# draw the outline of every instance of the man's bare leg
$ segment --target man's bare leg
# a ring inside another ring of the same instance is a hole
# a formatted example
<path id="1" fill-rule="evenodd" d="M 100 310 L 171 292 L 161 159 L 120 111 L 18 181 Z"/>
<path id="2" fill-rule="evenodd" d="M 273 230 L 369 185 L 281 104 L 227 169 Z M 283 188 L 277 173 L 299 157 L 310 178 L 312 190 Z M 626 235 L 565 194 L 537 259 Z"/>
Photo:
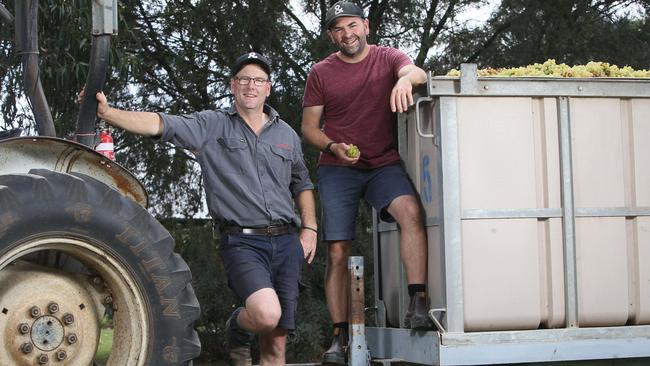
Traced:
<path id="1" fill-rule="evenodd" d="M 287 337 L 287 330 L 283 328 L 276 328 L 270 332 L 264 333 L 260 335 L 260 366 L 282 366 L 286 364 L 285 359 L 285 353 Z"/>
<path id="2" fill-rule="evenodd" d="M 396 220 L 400 228 L 400 253 L 406 270 L 410 299 L 408 309 L 404 320 L 406 327 L 414 329 L 433 329 L 433 323 L 428 314 L 429 304 L 426 294 L 428 256 L 427 239 L 423 223 L 421 209 L 416 197 L 409 195 L 403 195 L 394 199 L 388 207 L 388 211 Z"/>
<path id="3" fill-rule="evenodd" d="M 403 195 L 394 199 L 388 207 L 388 213 L 392 215 L 395 219 L 400 228 L 400 254 L 406 270 L 407 276 L 407 282 L 410 284 L 417 283 L 422 284 L 426 283 L 427 275 L 427 240 L 422 218 L 422 213 L 419 205 L 415 197 L 410 195 Z"/>
<path id="4" fill-rule="evenodd" d="M 325 283 L 325 290 L 327 305 L 333 324 L 335 324 L 334 334 L 334 338 L 330 347 L 323 355 L 322 364 L 345 364 L 345 354 L 344 349 L 347 345 L 347 331 L 346 327 L 340 327 L 341 323 L 348 323 L 349 271 L 347 267 L 347 263 L 350 252 L 351 241 L 334 241 L 328 243 L 328 260 Z"/>

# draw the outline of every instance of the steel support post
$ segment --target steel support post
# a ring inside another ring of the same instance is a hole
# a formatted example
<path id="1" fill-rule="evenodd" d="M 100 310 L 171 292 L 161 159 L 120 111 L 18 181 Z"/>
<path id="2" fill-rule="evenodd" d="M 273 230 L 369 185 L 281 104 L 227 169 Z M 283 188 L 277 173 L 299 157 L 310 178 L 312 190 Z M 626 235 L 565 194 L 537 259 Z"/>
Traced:
<path id="1" fill-rule="evenodd" d="M 350 277 L 350 288 L 349 317 L 350 321 L 349 326 L 350 341 L 349 348 L 349 366 L 365 366 L 369 364 L 369 355 L 365 337 L 365 318 L 364 281 L 363 276 L 364 268 L 363 257 L 359 256 L 351 256 L 348 260 L 348 266 Z"/>

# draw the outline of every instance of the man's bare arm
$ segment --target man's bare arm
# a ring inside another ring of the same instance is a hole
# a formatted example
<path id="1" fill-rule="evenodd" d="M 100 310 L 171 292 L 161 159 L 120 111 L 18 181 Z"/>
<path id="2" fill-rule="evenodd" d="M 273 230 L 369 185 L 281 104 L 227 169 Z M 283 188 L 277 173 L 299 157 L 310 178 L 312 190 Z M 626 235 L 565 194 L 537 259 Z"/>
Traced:
<path id="1" fill-rule="evenodd" d="M 391 110 L 394 112 L 406 112 L 409 106 L 413 104 L 412 90 L 414 86 L 420 85 L 426 81 L 426 72 L 413 64 L 407 65 L 401 68 L 398 73 L 398 79 L 391 93 L 390 102 Z"/>
<path id="2" fill-rule="evenodd" d="M 310 107 L 304 107 L 301 126 L 302 133 L 307 142 L 308 142 L 320 150 L 323 150 L 329 143 L 334 142 L 334 143 L 330 145 L 330 149 L 335 156 L 340 160 L 348 164 L 354 164 L 358 161 L 359 157 L 351 158 L 344 153 L 351 147 L 346 142 L 340 141 L 334 141 L 327 136 L 320 128 L 320 123 L 324 108 L 324 106 L 312 106 Z"/>
<path id="3" fill-rule="evenodd" d="M 312 190 L 304 190 L 297 194 L 295 201 L 300 213 L 302 225 L 303 228 L 300 234 L 300 240 L 303 247 L 304 256 L 308 263 L 311 263 L 316 253 L 317 235 L 318 226 L 317 225 L 315 210 L 315 201 Z"/>
<path id="4" fill-rule="evenodd" d="M 126 111 L 110 107 L 103 92 L 97 92 L 96 97 L 98 102 L 97 113 L 97 117 L 101 118 L 111 125 L 125 130 L 132 133 L 147 136 L 158 136 L 162 135 L 164 125 L 160 117 L 157 113 L 149 112 Z M 77 98 L 80 103 L 85 96 L 85 90 L 82 90 Z"/>

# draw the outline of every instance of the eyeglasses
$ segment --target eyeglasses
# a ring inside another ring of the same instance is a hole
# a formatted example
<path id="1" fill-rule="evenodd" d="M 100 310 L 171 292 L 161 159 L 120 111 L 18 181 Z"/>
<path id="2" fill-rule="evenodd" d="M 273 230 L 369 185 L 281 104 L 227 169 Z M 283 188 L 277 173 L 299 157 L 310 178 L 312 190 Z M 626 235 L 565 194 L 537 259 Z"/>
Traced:
<path id="1" fill-rule="evenodd" d="M 236 77 L 234 78 L 240 86 L 241 85 L 249 85 L 251 81 L 252 80 L 256 86 L 263 86 L 270 81 L 269 79 L 259 78 L 254 78 L 243 76 L 245 77 Z"/>

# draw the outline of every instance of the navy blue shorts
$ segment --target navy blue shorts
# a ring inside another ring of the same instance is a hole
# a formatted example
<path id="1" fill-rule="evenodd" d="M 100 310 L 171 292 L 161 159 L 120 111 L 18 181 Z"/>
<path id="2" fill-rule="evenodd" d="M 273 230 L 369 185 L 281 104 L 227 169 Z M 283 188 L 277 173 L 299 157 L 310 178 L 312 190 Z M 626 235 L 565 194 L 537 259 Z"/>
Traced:
<path id="1" fill-rule="evenodd" d="M 221 236 L 219 251 L 224 266 L 228 281 L 228 285 L 244 302 L 253 293 L 263 288 L 271 288 L 275 290 L 280 302 L 282 313 L 278 326 L 290 330 L 295 329 L 295 318 L 299 291 L 298 286 L 300 271 L 304 257 L 304 251 L 297 235 L 291 234 L 276 236 L 266 236 L 235 234 L 226 234 Z"/>
<path id="2" fill-rule="evenodd" d="M 359 200 L 363 198 L 373 206 L 380 214 L 381 219 L 385 221 L 394 222 L 394 218 L 387 212 L 387 208 L 394 199 L 403 195 L 416 195 L 413 185 L 401 164 L 396 164 L 368 170 L 341 166 L 320 166 L 317 170 L 318 187 L 322 212 L 321 223 L 323 239 L 327 241 L 350 240 L 354 239 Z"/>

